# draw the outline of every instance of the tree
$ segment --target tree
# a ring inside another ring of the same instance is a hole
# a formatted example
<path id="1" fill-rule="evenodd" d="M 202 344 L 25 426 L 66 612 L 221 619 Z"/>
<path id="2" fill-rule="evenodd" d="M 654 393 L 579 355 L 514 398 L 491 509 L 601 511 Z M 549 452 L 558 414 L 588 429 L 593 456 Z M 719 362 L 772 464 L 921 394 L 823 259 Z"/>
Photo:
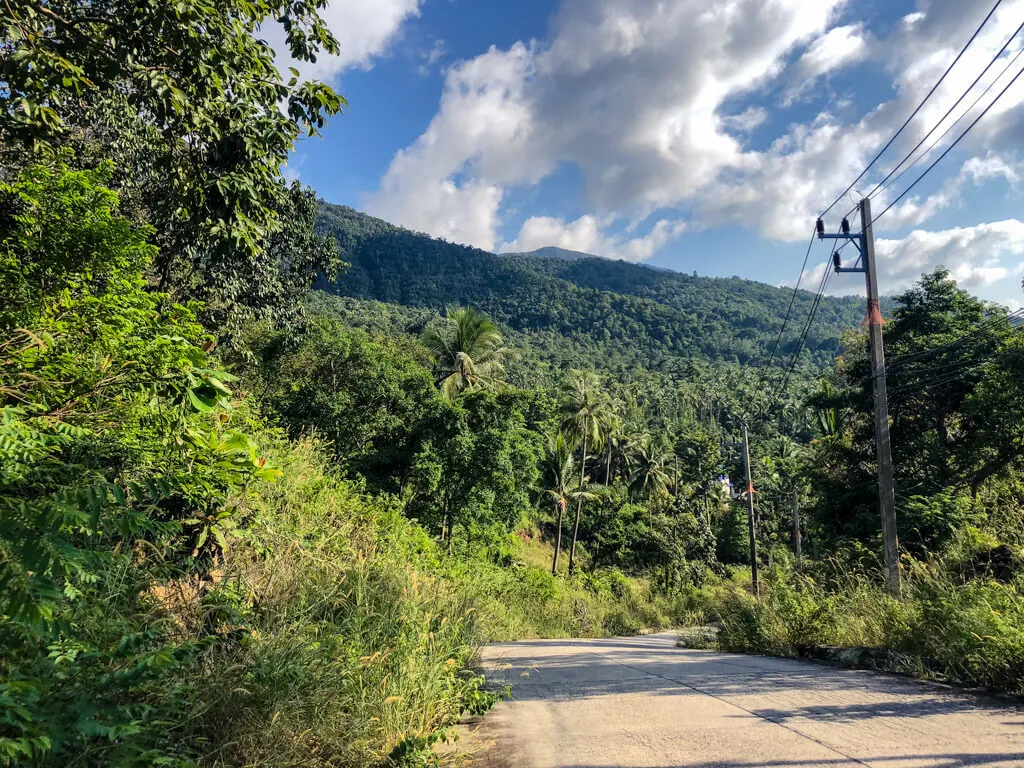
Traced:
<path id="1" fill-rule="evenodd" d="M 189 705 L 178 673 L 196 659 L 199 646 L 211 648 L 222 639 L 211 631 L 199 644 L 139 606 L 155 585 L 204 581 L 245 516 L 238 501 L 249 494 L 248 483 L 278 474 L 258 454 L 256 444 L 233 424 L 229 375 L 213 370 L 204 348 L 210 340 L 196 320 L 195 310 L 145 288 L 144 273 L 155 253 L 146 231 L 118 214 L 118 196 L 104 185 L 110 167 L 87 171 L 35 166 L 24 169 L 14 183 L 0 183 L 0 197 L 8 214 L 0 223 L 0 675 L 8 682 L 3 698 L 3 758 L 40 765 L 87 761 L 97 765 L 184 764 L 193 751 L 154 725 L 147 712 L 183 712 Z"/>
<path id="2" fill-rule="evenodd" d="M 430 526 L 438 528 L 450 551 L 454 550 L 455 529 L 461 526 L 468 550 L 472 538 L 488 537 L 484 542 L 486 547 L 493 532 L 504 533 L 516 526 L 530 505 L 530 490 L 536 486 L 538 453 L 535 434 L 527 429 L 520 395 L 516 393 L 496 394 L 482 390 L 467 393 L 453 401 L 445 402 L 423 431 L 423 444 L 412 463 L 410 512 Z"/>
<path id="3" fill-rule="evenodd" d="M 885 328 L 894 470 L 898 495 L 920 497 L 916 510 L 946 509 L 956 521 L 964 517 L 959 506 L 942 500 L 961 494 L 978 495 L 981 485 L 1007 471 L 1020 457 L 1020 447 L 1014 436 L 1022 415 L 1014 406 L 1018 371 L 1012 351 L 1017 337 L 1002 307 L 988 305 L 959 288 L 943 268 L 923 275 L 913 287 L 896 298 L 898 304 Z M 813 459 L 809 462 L 817 498 L 827 500 L 813 515 L 822 536 L 831 541 L 846 539 L 869 542 L 878 535 L 877 497 L 875 488 L 872 384 L 864 334 L 853 331 L 845 340 L 845 351 L 835 371 L 809 401 L 818 416 L 820 439 L 815 442 Z M 929 521 L 913 537 L 922 552 L 940 543 L 929 534 L 950 528 L 928 512 Z"/>
<path id="4" fill-rule="evenodd" d="M 559 431 L 550 437 L 540 467 L 545 494 L 554 502 L 556 521 L 556 538 L 552 566 L 552 575 L 556 575 L 561 546 L 564 516 L 570 502 L 575 501 L 592 500 L 595 496 L 581 488 L 574 475 L 572 446 L 563 433 Z"/>
<path id="5" fill-rule="evenodd" d="M 613 474 L 613 460 L 616 454 L 621 454 L 627 442 L 627 437 L 624 431 L 622 420 L 614 410 L 610 407 L 603 426 L 603 438 L 606 454 L 604 484 L 607 488 L 611 482 Z"/>
<path id="6" fill-rule="evenodd" d="M 500 331 L 486 316 L 472 308 L 448 308 L 446 324 L 433 324 L 424 333 L 421 340 L 433 356 L 435 363 L 435 370 L 442 395 L 449 400 L 465 390 L 499 388 L 504 384 L 498 377 L 504 370 L 504 362 L 510 351 L 504 347 Z"/>
<path id="7" fill-rule="evenodd" d="M 667 470 L 668 464 L 672 457 L 662 440 L 647 437 L 632 444 L 630 448 L 630 488 L 634 499 L 658 499 L 666 495 L 672 479 Z"/>
<path id="8" fill-rule="evenodd" d="M 562 428 L 575 439 L 581 447 L 581 454 L 579 484 L 581 488 L 585 485 L 588 444 L 596 446 L 602 441 L 603 427 L 610 411 L 608 398 L 602 391 L 597 376 L 591 372 L 577 372 L 571 379 L 566 389 Z M 583 500 L 581 496 L 577 501 L 577 508 L 570 551 L 569 572 L 574 574 L 575 566 L 575 553 Z"/>
<path id="9" fill-rule="evenodd" d="M 288 285 L 307 286 L 315 271 L 337 272 L 337 255 L 328 240 L 312 236 L 311 194 L 285 184 L 281 172 L 300 135 L 314 136 L 343 105 L 341 98 L 324 83 L 280 76 L 272 49 L 258 37 L 262 25 L 278 22 L 284 29 L 287 51 L 296 61 L 315 61 L 318 54 L 338 53 L 338 44 L 320 16 L 323 0 L 175 0 L 9 0 L 0 19 L 0 81 L 6 94 L 0 101 L 0 167 L 12 170 L 31 162 L 39 151 L 73 147 L 82 167 L 95 167 L 103 158 L 115 161 L 116 174 L 110 181 L 120 194 L 120 206 L 137 221 L 155 225 L 154 241 L 160 248 L 151 265 L 158 288 L 180 299 L 203 299 L 217 322 L 240 321 L 248 313 L 276 316 L 295 307 Z M 301 256 L 281 243 L 296 238 Z"/>
<path id="10" fill-rule="evenodd" d="M 424 350 L 414 341 L 371 335 L 329 317 L 314 315 L 298 342 L 290 330 L 269 331 L 264 323 L 252 330 L 250 343 L 260 363 L 251 384 L 261 391 L 264 408 L 277 417 L 294 438 L 313 431 L 326 442 L 336 461 L 345 469 L 365 478 L 373 489 L 400 493 L 407 479 L 413 456 L 419 449 L 424 429 L 438 414 L 442 401 L 435 387 Z"/>

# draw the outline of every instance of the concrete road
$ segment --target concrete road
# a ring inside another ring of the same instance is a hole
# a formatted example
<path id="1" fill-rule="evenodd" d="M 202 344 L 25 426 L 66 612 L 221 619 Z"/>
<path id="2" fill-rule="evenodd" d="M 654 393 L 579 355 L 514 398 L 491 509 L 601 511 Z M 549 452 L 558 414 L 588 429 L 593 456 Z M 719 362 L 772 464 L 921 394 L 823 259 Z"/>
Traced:
<path id="1" fill-rule="evenodd" d="M 478 764 L 503 768 L 667 768 L 681 766 L 839 768 L 868 765 L 878 768 L 915 768 L 921 766 L 1024 766 L 1024 711 L 916 681 L 866 672 L 840 670 L 803 662 L 676 648 L 674 632 L 627 639 L 535 641 L 489 646 L 483 656 L 488 680 L 512 683 L 513 699 L 499 704 L 483 721 L 482 732 L 495 745 Z"/>

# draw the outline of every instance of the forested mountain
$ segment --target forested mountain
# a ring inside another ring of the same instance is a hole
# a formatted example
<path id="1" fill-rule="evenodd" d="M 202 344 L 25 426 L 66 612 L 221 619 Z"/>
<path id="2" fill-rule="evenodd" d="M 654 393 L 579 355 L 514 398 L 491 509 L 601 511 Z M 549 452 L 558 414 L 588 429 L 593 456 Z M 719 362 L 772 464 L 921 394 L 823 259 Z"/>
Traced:
<path id="1" fill-rule="evenodd" d="M 554 246 L 546 246 L 527 252 L 508 253 L 503 255 L 512 257 L 516 256 L 520 256 L 548 258 L 565 260 L 569 261 L 592 258 L 602 258 L 592 254 Z"/>
<path id="2" fill-rule="evenodd" d="M 895 669 L 1024 695 L 1024 337 L 1015 314 L 974 298 L 938 269 L 895 299 L 884 328 L 903 591 L 890 595 L 881 582 L 873 381 L 865 340 L 860 299 L 826 300 L 811 338 L 810 364 L 794 374 L 763 369 L 792 292 L 744 280 L 697 278 L 604 259 L 500 256 L 416 234 L 345 208 L 318 203 L 316 192 L 283 177 L 296 137 L 315 135 L 343 102 L 327 85 L 282 78 L 269 48 L 250 34 L 271 14 L 290 30 L 290 53 L 299 63 L 339 51 L 315 0 L 118 3 L 8 0 L 0 20 L 7 97 L 0 102 L 0 766 L 108 768 L 302 765 L 312 768 L 401 768 L 447 764 L 433 748 L 465 714 L 480 714 L 499 697 L 471 667 L 480 643 L 518 638 L 617 635 L 680 624 L 719 625 L 718 648 L 793 655 L 815 645 L 889 649 Z M 805 317 L 811 296 L 801 293 L 793 317 Z M 748 436 L 747 462 L 735 445 Z"/>
<path id="3" fill-rule="evenodd" d="M 764 363 L 773 346 L 791 298 L 791 291 L 737 278 L 697 277 L 594 257 L 567 259 L 525 255 L 497 255 L 409 231 L 343 206 L 320 203 L 318 231 L 336 239 L 343 259 L 352 264 L 337 281 L 321 281 L 319 288 L 344 296 L 439 310 L 450 304 L 475 306 L 513 330 L 530 334 L 554 333 L 590 348 L 604 360 L 658 367 L 668 358 L 701 358 L 750 364 Z M 859 324 L 863 316 L 863 300 L 851 297 L 825 299 L 806 343 L 812 359 L 821 364 L 831 360 L 839 350 L 841 332 Z M 794 307 L 795 317 L 806 316 L 814 295 L 801 291 Z M 796 328 L 781 346 L 781 354 L 790 354 L 796 342 Z"/>

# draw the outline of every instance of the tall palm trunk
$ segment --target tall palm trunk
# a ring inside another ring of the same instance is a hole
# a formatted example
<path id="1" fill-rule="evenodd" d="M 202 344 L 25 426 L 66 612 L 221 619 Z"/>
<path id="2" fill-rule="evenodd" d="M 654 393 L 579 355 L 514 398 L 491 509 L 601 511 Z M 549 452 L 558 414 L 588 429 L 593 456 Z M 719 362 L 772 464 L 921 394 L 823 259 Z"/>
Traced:
<path id="1" fill-rule="evenodd" d="M 556 544 L 553 558 L 552 569 L 552 576 L 557 575 L 557 568 L 559 559 L 562 537 L 564 514 L 566 506 L 564 499 L 556 502 L 557 518 L 557 525 Z"/>
<path id="2" fill-rule="evenodd" d="M 569 567 L 569 576 L 573 575 L 575 571 L 575 552 L 577 541 L 579 523 L 580 523 L 582 504 L 582 496 L 578 500 L 577 509 L 570 550 Z M 585 468 L 587 456 L 587 437 L 585 429 L 584 431 L 582 449 L 582 455 L 580 475 L 580 489 L 582 492 L 585 476 Z"/>
<path id="3" fill-rule="evenodd" d="M 610 481 L 610 477 L 612 454 L 612 448 L 611 439 L 609 436 L 608 441 L 608 448 L 606 460 L 606 472 L 604 485 L 608 488 Z"/>

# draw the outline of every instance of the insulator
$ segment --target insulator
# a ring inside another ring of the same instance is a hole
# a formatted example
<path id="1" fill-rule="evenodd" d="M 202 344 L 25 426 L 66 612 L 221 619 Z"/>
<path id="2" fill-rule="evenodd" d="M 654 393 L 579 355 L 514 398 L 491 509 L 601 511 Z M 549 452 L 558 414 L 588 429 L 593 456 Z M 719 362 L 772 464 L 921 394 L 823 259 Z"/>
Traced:
<path id="1" fill-rule="evenodd" d="M 835 269 L 838 270 L 841 268 L 841 261 L 839 252 L 838 253 L 833 254 L 833 261 Z"/>
<path id="2" fill-rule="evenodd" d="M 817 232 L 819 236 L 823 236 L 825 233 L 825 228 L 823 220 L 820 218 L 818 218 L 816 224 Z"/>
<path id="3" fill-rule="evenodd" d="M 850 234 L 850 225 L 848 219 L 844 217 L 841 223 L 841 229 L 844 234 Z"/>

